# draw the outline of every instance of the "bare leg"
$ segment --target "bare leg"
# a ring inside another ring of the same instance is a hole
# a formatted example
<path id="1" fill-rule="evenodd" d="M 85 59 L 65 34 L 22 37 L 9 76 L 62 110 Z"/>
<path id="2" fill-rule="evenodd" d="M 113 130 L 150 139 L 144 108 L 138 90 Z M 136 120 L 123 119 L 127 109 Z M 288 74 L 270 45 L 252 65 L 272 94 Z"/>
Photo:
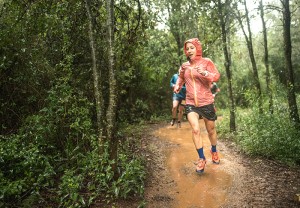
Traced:
<path id="1" fill-rule="evenodd" d="M 215 125 L 215 121 L 211 121 L 204 118 L 204 120 L 208 134 L 209 138 L 210 141 L 213 146 L 217 145 L 217 135 Z M 212 149 L 211 151 L 212 157 L 212 162 L 215 164 L 220 164 L 220 159 L 217 151 L 216 153 L 215 150 Z"/>
<path id="2" fill-rule="evenodd" d="M 200 129 L 199 120 L 199 116 L 198 114 L 194 112 L 191 112 L 187 114 L 188 120 L 192 128 L 192 133 L 194 145 L 195 145 L 196 149 L 199 149 L 203 147 L 203 140 L 201 136 L 200 135 Z"/>
<path id="3" fill-rule="evenodd" d="M 177 116 L 177 110 L 179 103 L 179 101 L 177 100 L 173 100 L 172 113 L 172 117 L 173 119 L 177 117 L 176 114 Z"/>
<path id="4" fill-rule="evenodd" d="M 178 116 L 178 121 L 181 121 L 182 119 L 184 107 L 181 105 L 179 105 L 179 106 L 178 110 L 179 108 Z"/>
<path id="5" fill-rule="evenodd" d="M 205 118 L 204 119 L 204 120 L 207 132 L 208 132 L 209 139 L 211 143 L 211 145 L 217 145 L 217 134 L 215 126 L 215 121 L 211 121 Z"/>

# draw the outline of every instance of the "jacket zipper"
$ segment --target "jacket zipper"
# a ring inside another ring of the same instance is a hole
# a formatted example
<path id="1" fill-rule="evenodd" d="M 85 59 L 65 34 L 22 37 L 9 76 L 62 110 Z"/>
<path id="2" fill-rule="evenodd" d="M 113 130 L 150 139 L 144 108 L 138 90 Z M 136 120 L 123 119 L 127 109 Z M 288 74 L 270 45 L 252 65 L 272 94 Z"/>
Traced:
<path id="1" fill-rule="evenodd" d="M 198 107 L 197 96 L 196 89 L 196 85 L 195 80 L 193 74 L 192 68 L 193 69 L 191 66 L 191 77 L 193 81 L 194 91 L 194 95 L 195 107 Z"/>

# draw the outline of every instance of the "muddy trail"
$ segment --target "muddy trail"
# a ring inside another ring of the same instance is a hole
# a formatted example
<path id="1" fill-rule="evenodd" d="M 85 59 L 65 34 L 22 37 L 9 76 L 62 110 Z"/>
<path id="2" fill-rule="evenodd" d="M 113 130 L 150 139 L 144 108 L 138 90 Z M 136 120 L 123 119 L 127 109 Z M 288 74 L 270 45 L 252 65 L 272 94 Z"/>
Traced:
<path id="1" fill-rule="evenodd" d="M 190 124 L 187 121 L 183 122 L 181 129 L 175 126 L 165 125 L 161 127 L 156 126 L 144 143 L 149 152 L 148 167 L 149 177 L 147 181 L 145 193 L 146 207 L 151 208 L 195 208 L 242 207 L 300 207 L 300 203 L 296 198 L 296 194 L 300 192 L 300 168 L 289 168 L 283 164 L 279 164 L 272 161 L 259 158 L 251 158 L 246 156 L 239 151 L 234 144 L 227 141 L 218 141 L 218 150 L 220 154 L 221 161 L 220 165 L 212 164 L 210 154 L 210 144 L 203 120 L 200 120 L 201 130 L 201 135 L 204 139 L 204 147 L 205 155 L 208 161 L 204 173 L 199 176 L 195 171 L 195 167 L 194 163 L 198 157 L 192 141 Z"/>

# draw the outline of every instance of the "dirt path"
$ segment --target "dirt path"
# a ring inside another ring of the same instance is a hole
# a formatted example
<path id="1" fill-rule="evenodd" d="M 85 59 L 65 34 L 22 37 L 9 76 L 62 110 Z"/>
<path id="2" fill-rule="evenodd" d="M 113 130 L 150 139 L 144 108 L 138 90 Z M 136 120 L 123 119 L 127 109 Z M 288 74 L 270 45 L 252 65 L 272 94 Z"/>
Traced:
<path id="1" fill-rule="evenodd" d="M 300 207 L 300 203 L 296 202 L 294 198 L 296 193 L 300 193 L 300 170 L 288 168 L 270 161 L 246 157 L 242 154 L 238 152 L 233 144 L 218 141 L 218 147 L 221 158 L 221 165 L 212 164 L 209 151 L 210 145 L 204 125 L 202 120 L 200 120 L 201 129 L 204 140 L 204 149 L 208 162 L 203 175 L 199 175 L 195 173 L 195 167 L 193 163 L 198 158 L 191 137 L 191 131 L 188 122 L 183 122 L 181 128 L 167 126 L 156 129 L 152 134 L 151 138 L 147 138 L 147 146 L 150 152 L 149 163 L 150 178 L 147 182 L 145 196 L 148 208 L 198 208 L 202 207 L 206 208 L 229 207 Z"/>

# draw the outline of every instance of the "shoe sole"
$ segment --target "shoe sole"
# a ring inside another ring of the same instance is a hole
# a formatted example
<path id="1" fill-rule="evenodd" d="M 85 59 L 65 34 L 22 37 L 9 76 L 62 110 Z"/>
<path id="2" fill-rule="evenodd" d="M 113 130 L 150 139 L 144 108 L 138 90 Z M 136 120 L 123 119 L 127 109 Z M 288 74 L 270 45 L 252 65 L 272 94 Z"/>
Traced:
<path id="1" fill-rule="evenodd" d="M 197 171 L 195 172 L 199 175 L 200 175 L 204 174 L 204 170 L 200 171 L 195 170 Z"/>
<path id="2" fill-rule="evenodd" d="M 217 162 L 213 160 L 211 161 L 215 164 L 220 164 L 220 159 L 219 162 Z M 210 151 L 210 152 L 212 156 L 212 151 Z"/>
<path id="3" fill-rule="evenodd" d="M 205 167 L 207 162 L 205 161 L 204 165 L 202 170 L 197 170 L 196 168 L 196 173 L 200 175 L 202 175 L 204 173 Z M 193 164 L 198 165 L 197 161 L 196 163 Z"/>

